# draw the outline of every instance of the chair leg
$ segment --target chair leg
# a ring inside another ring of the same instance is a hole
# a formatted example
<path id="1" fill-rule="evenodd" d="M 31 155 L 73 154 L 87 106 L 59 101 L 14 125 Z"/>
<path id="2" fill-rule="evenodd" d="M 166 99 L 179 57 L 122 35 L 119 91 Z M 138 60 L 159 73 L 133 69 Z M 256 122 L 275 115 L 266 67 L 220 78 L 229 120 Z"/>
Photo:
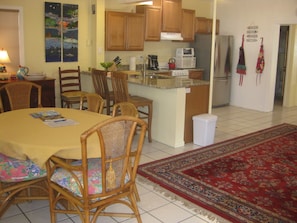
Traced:
<path id="1" fill-rule="evenodd" d="M 134 191 L 135 198 L 137 202 L 140 202 L 140 198 L 138 190 L 136 184 L 135 184 L 133 189 Z"/>
<path id="2" fill-rule="evenodd" d="M 142 222 L 140 215 L 139 210 L 136 203 L 136 199 L 133 194 L 130 194 L 129 196 L 133 211 L 138 223 L 142 223 Z M 136 188 L 135 186 L 134 189 Z"/>
<path id="3" fill-rule="evenodd" d="M 110 100 L 106 100 L 106 107 L 107 115 L 110 115 L 111 114 L 110 107 Z"/>
<path id="4" fill-rule="evenodd" d="M 148 107 L 148 130 L 147 128 L 148 132 L 148 138 L 149 142 L 152 142 L 151 130 L 152 118 L 152 109 L 153 111 L 152 106 L 152 104 L 149 104 Z"/>

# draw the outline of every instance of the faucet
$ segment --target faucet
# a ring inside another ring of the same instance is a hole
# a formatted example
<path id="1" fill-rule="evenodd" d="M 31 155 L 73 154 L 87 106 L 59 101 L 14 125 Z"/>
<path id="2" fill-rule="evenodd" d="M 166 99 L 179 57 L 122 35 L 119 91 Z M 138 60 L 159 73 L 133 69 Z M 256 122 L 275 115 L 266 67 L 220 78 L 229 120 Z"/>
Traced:
<path id="1" fill-rule="evenodd" d="M 139 57 L 142 58 L 142 67 L 141 71 L 143 78 L 146 76 L 146 57 L 144 56 Z"/>

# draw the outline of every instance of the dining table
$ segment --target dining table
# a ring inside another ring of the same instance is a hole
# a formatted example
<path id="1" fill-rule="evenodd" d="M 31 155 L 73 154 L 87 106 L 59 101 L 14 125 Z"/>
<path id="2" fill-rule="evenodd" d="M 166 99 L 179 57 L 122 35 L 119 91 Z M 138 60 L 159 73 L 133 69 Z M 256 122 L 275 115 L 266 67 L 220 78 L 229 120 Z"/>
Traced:
<path id="1" fill-rule="evenodd" d="M 6 155 L 14 158 L 23 160 L 28 158 L 41 167 L 44 167 L 47 160 L 53 155 L 54 155 L 67 159 L 81 159 L 81 146 L 80 137 L 82 133 L 98 123 L 111 118 L 111 116 L 101 114 L 84 110 L 80 110 L 69 108 L 62 108 L 44 107 L 42 108 L 34 108 L 22 109 L 5 112 L 0 114 L 0 152 Z M 98 138 L 94 135 L 88 139 L 88 158 L 100 157 L 100 144 Z M 49 112 L 54 112 L 59 114 L 64 118 L 60 120 L 45 121 L 35 115 L 38 114 L 48 113 Z"/>

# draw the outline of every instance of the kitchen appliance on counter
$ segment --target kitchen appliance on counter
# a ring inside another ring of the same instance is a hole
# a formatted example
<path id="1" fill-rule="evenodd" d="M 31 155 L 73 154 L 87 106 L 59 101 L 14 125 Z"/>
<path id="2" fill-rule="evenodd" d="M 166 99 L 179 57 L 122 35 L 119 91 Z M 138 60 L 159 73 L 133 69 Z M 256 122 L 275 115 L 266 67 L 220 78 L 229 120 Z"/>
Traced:
<path id="1" fill-rule="evenodd" d="M 196 66 L 196 58 L 194 52 L 194 48 L 177 48 L 176 51 L 176 68 L 182 68 L 180 69 L 191 68 L 195 68 Z"/>
<path id="2" fill-rule="evenodd" d="M 148 55 L 148 69 L 151 70 L 159 70 L 158 56 L 156 55 Z"/>
<path id="3" fill-rule="evenodd" d="M 215 41 L 215 57 L 214 72 L 213 89 L 213 93 L 212 106 L 215 107 L 221 106 L 228 105 L 230 101 L 231 81 L 232 58 L 233 46 L 233 36 L 224 35 L 217 35 Z M 191 47 L 195 48 L 195 55 L 197 59 L 197 63 L 196 64 L 197 68 L 204 69 L 203 80 L 210 80 L 210 69 L 211 57 L 212 39 L 212 35 L 203 35 L 195 34 L 195 42 L 191 43 Z"/>
<path id="4" fill-rule="evenodd" d="M 175 69 L 176 65 L 176 60 L 174 58 L 170 58 L 168 62 L 168 66 L 169 70 L 171 70 Z"/>

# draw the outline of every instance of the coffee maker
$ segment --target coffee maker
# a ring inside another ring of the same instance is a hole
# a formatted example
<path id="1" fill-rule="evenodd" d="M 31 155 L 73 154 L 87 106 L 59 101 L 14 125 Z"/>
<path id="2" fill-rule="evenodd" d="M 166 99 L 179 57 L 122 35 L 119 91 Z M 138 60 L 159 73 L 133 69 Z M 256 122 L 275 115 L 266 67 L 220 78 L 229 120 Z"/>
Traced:
<path id="1" fill-rule="evenodd" d="M 159 70 L 158 57 L 157 55 L 148 55 L 148 69 L 151 70 Z"/>

